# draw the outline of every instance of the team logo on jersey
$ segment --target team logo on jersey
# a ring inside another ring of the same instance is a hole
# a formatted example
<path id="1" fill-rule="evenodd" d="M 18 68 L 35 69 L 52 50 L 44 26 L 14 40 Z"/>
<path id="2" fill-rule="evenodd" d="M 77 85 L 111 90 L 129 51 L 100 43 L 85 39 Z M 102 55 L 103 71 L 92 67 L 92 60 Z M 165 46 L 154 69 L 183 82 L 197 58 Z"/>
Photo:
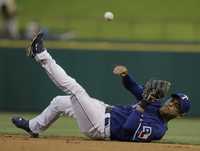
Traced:
<path id="1" fill-rule="evenodd" d="M 189 97 L 185 95 L 184 94 L 181 98 L 182 100 L 186 100 L 184 99 L 189 100 Z"/>
<path id="2" fill-rule="evenodd" d="M 143 130 L 139 132 L 138 138 L 143 139 L 149 139 L 147 138 L 151 135 L 152 131 L 152 128 L 148 126 L 143 126 L 142 129 Z"/>

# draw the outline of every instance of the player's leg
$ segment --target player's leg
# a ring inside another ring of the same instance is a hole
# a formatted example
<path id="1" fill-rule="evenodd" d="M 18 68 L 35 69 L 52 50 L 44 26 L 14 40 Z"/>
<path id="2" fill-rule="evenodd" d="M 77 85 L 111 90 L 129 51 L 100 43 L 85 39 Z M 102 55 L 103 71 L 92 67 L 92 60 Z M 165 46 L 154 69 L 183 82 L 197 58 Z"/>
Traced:
<path id="1" fill-rule="evenodd" d="M 94 98 L 88 97 L 77 98 L 74 94 L 71 99 L 72 105 L 73 110 L 75 115 L 76 115 L 76 119 L 81 132 L 85 134 L 85 135 L 94 139 L 104 139 L 109 137 L 110 135 L 109 133 L 105 134 L 105 110 L 108 105 Z"/>
<path id="2" fill-rule="evenodd" d="M 104 131 L 105 113 L 105 109 L 107 105 L 102 102 L 90 97 L 85 90 L 80 84 L 76 82 L 76 80 L 69 76 L 56 62 L 47 51 L 47 50 L 42 47 L 42 35 L 38 35 L 35 41 L 33 41 L 32 46 L 32 55 L 33 53 L 36 60 L 36 61 L 40 63 L 41 65 L 45 70 L 50 78 L 60 89 L 66 93 L 71 93 L 73 97 L 72 98 L 72 106 L 79 126 L 81 131 L 89 136 L 97 138 L 101 138 L 105 136 L 102 134 Z"/>
<path id="3" fill-rule="evenodd" d="M 30 120 L 27 120 L 23 118 L 18 116 L 14 116 L 12 119 L 12 121 L 15 125 L 16 127 L 21 128 L 25 130 L 33 137 L 37 137 L 39 133 L 45 130 L 62 115 L 75 118 L 75 116 L 72 107 L 70 96 L 56 96 L 46 108 L 44 111 L 34 118 Z"/>
<path id="4" fill-rule="evenodd" d="M 99 138 L 103 138 L 104 136 L 104 127 L 105 113 L 105 109 L 107 105 L 102 102 L 90 97 L 82 86 L 77 83 L 76 80 L 69 76 L 55 61 L 50 55 L 47 51 L 45 51 L 41 53 L 36 55 L 36 59 L 42 66 L 45 70 L 52 81 L 62 90 L 66 93 L 71 93 L 73 97 L 72 98 L 72 107 L 76 116 L 77 122 L 81 131 L 82 132 L 87 135 L 91 137 Z"/>
<path id="5" fill-rule="evenodd" d="M 79 100 L 74 96 L 59 96 L 54 98 L 46 109 L 40 114 L 36 117 L 30 120 L 29 123 L 30 130 L 34 133 L 40 133 L 45 130 L 62 115 L 69 117 L 73 117 L 77 122 L 80 128 L 80 131 L 86 135 L 93 138 L 104 138 L 104 126 L 105 114 L 104 116 L 105 110 L 105 104 L 93 98 L 84 98 L 87 100 Z"/>
<path id="6" fill-rule="evenodd" d="M 71 103 L 70 96 L 58 96 L 54 98 L 46 109 L 40 114 L 34 118 L 30 120 L 29 121 L 29 126 L 31 131 L 35 133 L 39 133 L 45 130 L 54 122 L 61 116 L 64 115 L 66 116 L 75 118 Z"/>

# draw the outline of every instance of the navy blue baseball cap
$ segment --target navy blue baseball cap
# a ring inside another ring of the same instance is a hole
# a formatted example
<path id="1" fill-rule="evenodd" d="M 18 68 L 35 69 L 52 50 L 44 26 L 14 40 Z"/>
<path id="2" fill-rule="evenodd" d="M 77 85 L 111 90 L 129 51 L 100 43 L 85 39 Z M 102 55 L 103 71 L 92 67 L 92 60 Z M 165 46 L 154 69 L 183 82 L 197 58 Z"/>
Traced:
<path id="1" fill-rule="evenodd" d="M 191 105 L 191 101 L 190 101 L 188 96 L 186 94 L 182 93 L 174 93 L 176 94 L 172 94 L 171 96 L 177 98 L 178 98 L 178 100 L 180 104 L 180 111 L 182 114 L 187 113 L 189 112 Z"/>

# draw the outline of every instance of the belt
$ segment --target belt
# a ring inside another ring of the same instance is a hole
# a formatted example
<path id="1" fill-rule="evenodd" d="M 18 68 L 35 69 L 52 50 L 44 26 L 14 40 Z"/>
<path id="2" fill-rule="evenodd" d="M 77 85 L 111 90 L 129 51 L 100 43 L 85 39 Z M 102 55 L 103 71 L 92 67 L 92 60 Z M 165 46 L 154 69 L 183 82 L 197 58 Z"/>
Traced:
<path id="1" fill-rule="evenodd" d="M 107 106 L 105 110 L 105 138 L 106 140 L 110 140 L 110 114 L 112 110 L 112 107 L 111 106 Z"/>
<path id="2" fill-rule="evenodd" d="M 107 106 L 105 110 L 105 113 L 111 113 L 112 109 L 112 107 L 111 106 Z"/>

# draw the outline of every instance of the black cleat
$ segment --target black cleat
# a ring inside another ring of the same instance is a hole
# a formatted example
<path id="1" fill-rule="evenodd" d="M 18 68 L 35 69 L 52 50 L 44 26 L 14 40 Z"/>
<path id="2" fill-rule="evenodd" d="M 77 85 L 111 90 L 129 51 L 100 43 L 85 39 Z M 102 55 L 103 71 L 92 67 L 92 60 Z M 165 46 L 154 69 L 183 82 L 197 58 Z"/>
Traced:
<path id="1" fill-rule="evenodd" d="M 30 130 L 29 125 L 29 120 L 25 120 L 24 118 L 16 116 L 13 116 L 15 117 L 11 117 L 13 118 L 11 119 L 13 124 L 18 128 L 20 128 L 24 130 L 28 133 L 29 133 L 31 137 L 35 138 L 39 137 L 39 134 L 38 133 L 34 133 Z"/>
<path id="2" fill-rule="evenodd" d="M 31 56 L 34 57 L 35 55 L 40 53 L 44 51 L 45 49 L 43 46 L 43 41 L 44 33 L 40 32 L 33 38 L 33 39 L 30 46 L 28 48 L 26 52 L 27 56 Z"/>

